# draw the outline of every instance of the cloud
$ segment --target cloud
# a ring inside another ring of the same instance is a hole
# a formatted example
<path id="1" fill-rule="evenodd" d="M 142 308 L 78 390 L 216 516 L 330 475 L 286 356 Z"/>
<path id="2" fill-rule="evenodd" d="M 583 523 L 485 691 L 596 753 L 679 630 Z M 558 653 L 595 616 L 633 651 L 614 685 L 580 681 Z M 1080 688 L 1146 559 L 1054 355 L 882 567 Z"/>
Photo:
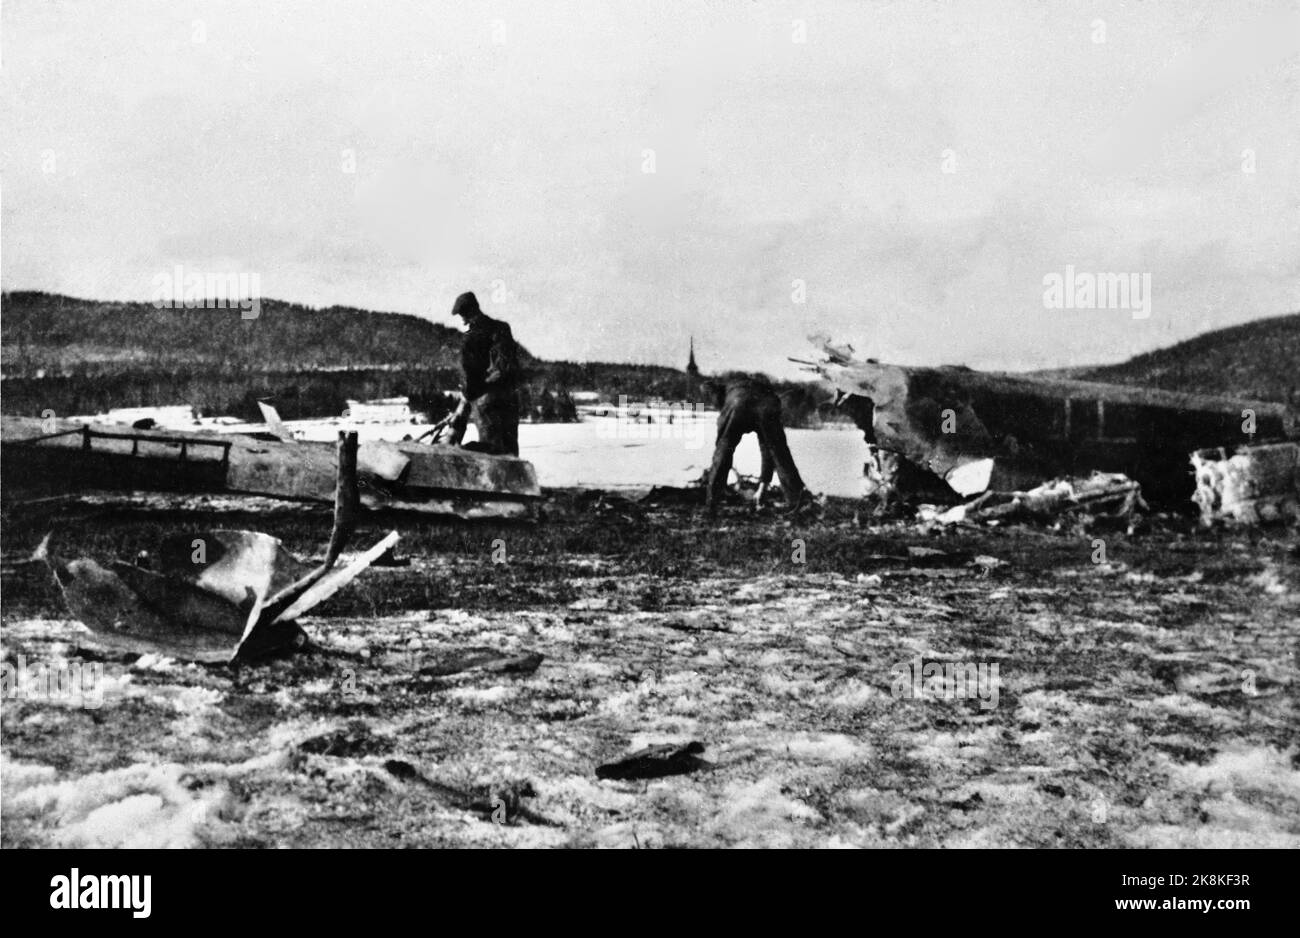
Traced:
<path id="1" fill-rule="evenodd" d="M 1300 235 L 1300 154 L 1294 122 L 1300 87 L 1277 3 L 1099 4 L 1085 11 L 1002 0 L 976 5 L 698 5 L 467 3 L 433 13 L 426 4 L 390 2 L 381 14 L 345 2 L 140 5 L 106 2 L 4 5 L 5 67 L 0 76 L 5 189 L 3 259 L 6 288 L 41 288 L 109 299 L 143 298 L 159 268 L 226 264 L 259 272 L 266 292 L 295 302 L 400 310 L 443 319 L 464 288 L 508 297 L 494 309 L 541 356 L 681 363 L 691 333 L 705 368 L 761 368 L 788 374 L 810 331 L 822 331 L 896 361 L 1021 368 L 1115 359 L 1207 328 L 1300 308 L 1293 246 Z M 1151 272 L 1157 301 L 1151 320 L 1048 314 L 1041 303 L 1042 276 L 1070 264 L 1082 269 Z M 1106 21 L 1106 42 L 1094 42 L 1094 20 Z"/>

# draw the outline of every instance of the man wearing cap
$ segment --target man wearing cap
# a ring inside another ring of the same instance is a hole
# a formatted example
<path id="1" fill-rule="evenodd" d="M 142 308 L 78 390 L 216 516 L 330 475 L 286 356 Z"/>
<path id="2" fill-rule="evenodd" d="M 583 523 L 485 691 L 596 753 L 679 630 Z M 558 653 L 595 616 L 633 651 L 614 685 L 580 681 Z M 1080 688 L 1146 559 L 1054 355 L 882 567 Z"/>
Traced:
<path id="1" fill-rule="evenodd" d="M 758 436 L 761 456 L 760 484 L 755 499 L 756 508 L 761 506 L 774 473 L 778 475 L 787 504 L 793 511 L 803 506 L 806 489 L 791 455 L 783 428 L 781 401 L 774 388 L 765 381 L 744 376 L 735 376 L 723 382 L 707 381 L 704 386 L 714 396 L 714 404 L 720 411 L 715 451 L 708 479 L 707 504 L 710 515 L 715 513 L 725 490 L 736 447 L 746 433 L 753 432 Z"/>
<path id="2" fill-rule="evenodd" d="M 463 384 L 461 401 L 451 423 L 452 433 L 450 443 L 461 445 L 471 412 L 478 432 L 478 441 L 464 447 L 492 454 L 518 456 L 519 406 L 517 392 L 519 377 L 518 350 L 509 325 L 483 314 L 474 293 L 468 292 L 457 297 L 452 312 L 463 319 L 468 328 L 462 347 Z"/>

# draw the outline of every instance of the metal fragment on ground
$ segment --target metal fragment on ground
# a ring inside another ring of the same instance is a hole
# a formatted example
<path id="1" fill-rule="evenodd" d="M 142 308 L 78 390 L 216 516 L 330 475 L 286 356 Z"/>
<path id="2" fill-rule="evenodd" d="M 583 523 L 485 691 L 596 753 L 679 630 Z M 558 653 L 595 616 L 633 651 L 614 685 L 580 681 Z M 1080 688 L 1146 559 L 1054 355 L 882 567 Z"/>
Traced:
<path id="1" fill-rule="evenodd" d="M 683 745 L 667 744 L 649 746 L 616 761 L 599 766 L 596 770 L 596 778 L 608 780 L 627 780 L 655 778 L 688 773 L 707 767 L 709 763 L 699 757 L 706 751 L 704 745 L 696 740 Z"/>
<path id="2" fill-rule="evenodd" d="M 257 531 L 221 530 L 170 535 L 146 558 L 157 570 L 116 560 L 106 567 L 87 557 L 63 562 L 41 549 L 73 614 L 106 644 L 139 652 L 156 652 L 183 659 L 210 662 L 259 657 L 303 646 L 307 637 L 294 620 L 348 584 L 399 539 L 394 531 L 342 569 L 333 569 L 355 525 L 357 508 L 357 435 L 353 432 L 340 435 L 334 528 L 325 561 L 313 570 L 291 556 L 277 539 Z"/>
<path id="3" fill-rule="evenodd" d="M 1285 442 L 1273 444 L 1240 447 L 1230 456 L 1224 448 L 1207 448 L 1192 453 L 1191 460 L 1195 470 L 1196 490 L 1193 499 L 1200 509 L 1202 522 L 1209 525 L 1219 522 L 1250 524 L 1287 521 L 1300 518 L 1300 443 Z"/>

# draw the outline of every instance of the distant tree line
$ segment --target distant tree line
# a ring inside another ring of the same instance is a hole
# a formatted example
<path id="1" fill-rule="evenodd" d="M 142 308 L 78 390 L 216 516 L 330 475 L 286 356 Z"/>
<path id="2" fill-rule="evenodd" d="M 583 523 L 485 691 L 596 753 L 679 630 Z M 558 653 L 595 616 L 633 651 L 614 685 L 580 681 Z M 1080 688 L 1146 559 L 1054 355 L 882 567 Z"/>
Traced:
<path id="1" fill-rule="evenodd" d="M 240 309 L 158 308 L 148 303 L 104 303 L 35 292 L 4 293 L 0 351 L 3 379 L 0 395 L 5 413 L 39 415 L 49 409 L 60 415 L 100 413 L 116 407 L 189 404 L 202 414 L 259 420 L 258 400 L 271 400 L 286 420 L 339 415 L 351 400 L 408 396 L 412 407 L 436 420 L 454 406 L 460 379 L 460 331 L 413 316 L 334 307 L 322 309 L 263 299 L 258 319 L 242 320 Z M 521 346 L 521 409 L 525 419 L 552 422 L 578 419 L 573 392 L 594 392 L 611 405 L 620 399 L 706 402 L 696 381 L 680 370 L 663 366 L 538 360 Z M 837 417 L 825 393 L 812 383 L 776 382 L 790 426 L 810 426 Z"/>
<path id="2" fill-rule="evenodd" d="M 257 319 L 244 320 L 239 309 L 156 307 L 148 303 L 104 303 L 33 292 L 4 293 L 0 323 L 4 376 L 115 373 L 128 368 L 156 372 L 176 367 L 201 365 L 223 370 L 280 371 L 332 368 L 457 368 L 461 336 L 457 330 L 410 315 L 368 312 L 342 307 L 315 309 L 275 300 L 263 300 Z"/>

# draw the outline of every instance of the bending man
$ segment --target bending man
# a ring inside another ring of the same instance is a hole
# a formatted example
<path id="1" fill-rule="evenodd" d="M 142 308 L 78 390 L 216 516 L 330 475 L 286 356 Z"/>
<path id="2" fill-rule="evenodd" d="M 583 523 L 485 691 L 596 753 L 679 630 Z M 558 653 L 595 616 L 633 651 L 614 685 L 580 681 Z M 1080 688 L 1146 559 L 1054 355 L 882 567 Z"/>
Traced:
<path id="1" fill-rule="evenodd" d="M 797 507 L 806 489 L 792 458 L 782 424 L 782 408 L 780 399 L 771 385 L 762 380 L 737 376 L 723 383 L 709 382 L 706 386 L 714 393 L 715 403 L 720 409 L 717 439 L 708 482 L 707 502 L 710 513 L 715 512 L 724 494 L 736 447 L 747 432 L 757 433 L 761 454 L 760 483 L 755 502 L 760 508 L 774 472 L 778 475 L 788 506 Z"/>

